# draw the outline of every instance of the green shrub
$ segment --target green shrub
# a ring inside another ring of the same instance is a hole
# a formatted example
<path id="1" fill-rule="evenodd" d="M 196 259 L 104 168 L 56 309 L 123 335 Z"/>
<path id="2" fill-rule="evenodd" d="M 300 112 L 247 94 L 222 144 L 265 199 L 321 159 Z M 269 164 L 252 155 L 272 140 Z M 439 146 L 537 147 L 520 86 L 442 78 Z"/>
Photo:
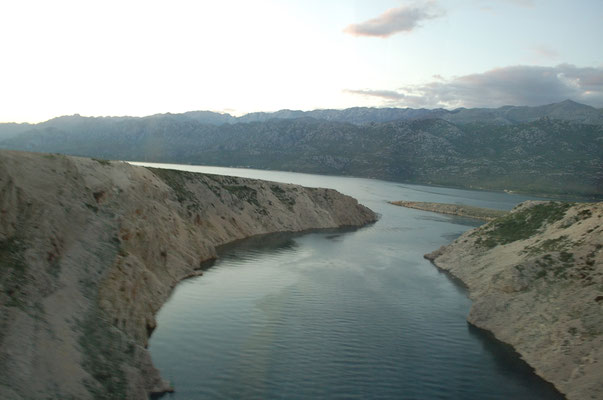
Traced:
<path id="1" fill-rule="evenodd" d="M 564 202 L 548 202 L 550 203 L 538 204 L 529 208 L 524 209 L 520 211 L 511 213 L 495 220 L 490 223 L 490 229 L 484 232 L 480 244 L 490 248 L 494 247 L 499 244 L 507 244 L 519 240 L 523 240 L 528 238 L 537 233 L 545 223 L 552 223 L 563 218 L 566 212 L 573 204 Z M 549 243 L 548 245 L 552 246 L 556 243 Z"/>

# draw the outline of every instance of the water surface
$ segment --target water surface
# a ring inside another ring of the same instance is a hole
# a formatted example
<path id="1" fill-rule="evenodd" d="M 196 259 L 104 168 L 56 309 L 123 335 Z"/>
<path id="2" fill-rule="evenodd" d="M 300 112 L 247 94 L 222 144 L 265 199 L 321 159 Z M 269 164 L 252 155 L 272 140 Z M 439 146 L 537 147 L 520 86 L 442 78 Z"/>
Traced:
<path id="1" fill-rule="evenodd" d="M 150 350 L 155 364 L 175 386 L 176 392 L 166 398 L 187 399 L 552 399 L 560 398 L 550 385 L 538 378 L 509 348 L 467 324 L 466 319 L 470 306 L 465 290 L 423 259 L 423 255 L 448 242 L 481 222 L 394 206 L 386 202 L 391 200 L 434 201 L 503 209 L 508 209 L 527 198 L 517 195 L 409 185 L 366 179 L 334 177 L 271 171 L 206 167 L 178 166 L 182 169 L 242 176 L 331 188 L 353 196 L 382 216 L 376 224 L 353 231 L 322 231 L 302 235 L 278 234 L 243 241 L 222 249 L 220 259 L 203 276 L 182 282 L 158 314 L 158 326 L 150 340 Z"/>

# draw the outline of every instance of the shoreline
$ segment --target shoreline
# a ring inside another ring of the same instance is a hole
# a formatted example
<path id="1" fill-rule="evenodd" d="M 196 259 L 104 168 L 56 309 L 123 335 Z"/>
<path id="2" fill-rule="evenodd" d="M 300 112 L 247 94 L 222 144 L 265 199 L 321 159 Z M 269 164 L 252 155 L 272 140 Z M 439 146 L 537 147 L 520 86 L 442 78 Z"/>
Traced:
<path id="1" fill-rule="evenodd" d="M 485 327 L 479 326 L 467 318 L 467 323 L 470 328 L 477 330 L 489 340 L 494 341 L 498 345 L 507 346 L 518 358 L 526 367 L 530 369 L 532 373 L 544 382 L 552 387 L 559 395 L 565 399 L 567 399 L 566 395 L 561 391 L 559 387 L 549 380 L 535 367 L 526 361 L 523 354 L 512 344 L 503 340 L 496 335 L 496 332 Z M 469 297 L 473 304 L 474 300 L 471 296 L 472 291 L 466 282 L 449 270 L 442 267 L 437 264 L 434 259 L 427 257 L 433 253 L 424 254 L 424 258 L 430 261 L 433 266 L 439 271 L 445 274 L 453 283 L 458 285 L 465 289 L 467 297 Z"/>
<path id="2" fill-rule="evenodd" d="M 3 276 L 0 309 L 4 318 L 0 328 L 0 361 L 10 366 L 0 383 L 0 397 L 19 399 L 48 397 L 89 399 L 102 398 L 109 392 L 113 397 L 146 400 L 150 393 L 168 392 L 173 389 L 154 366 L 147 348 L 149 338 L 156 326 L 155 315 L 171 294 L 174 287 L 188 276 L 201 274 L 221 245 L 259 234 L 366 225 L 377 220 L 377 215 L 354 199 L 332 190 L 251 179 L 139 167 L 126 163 L 50 154 L 1 151 L 0 156 L 0 260 L 7 263 Z"/>
<path id="3" fill-rule="evenodd" d="M 603 357 L 603 321 L 600 317 L 600 303 L 603 298 L 596 284 L 603 272 L 603 228 L 600 224 L 603 213 L 603 203 L 568 203 L 527 201 L 517 206 L 507 216 L 466 232 L 450 244 L 423 256 L 438 269 L 461 281 L 467 288 L 468 296 L 472 303 L 467 319 L 468 323 L 491 333 L 495 339 L 511 346 L 539 377 L 550 383 L 569 400 L 594 399 L 603 397 L 603 383 L 599 380 L 601 369 L 598 363 Z"/>
<path id="4" fill-rule="evenodd" d="M 498 210 L 478 207 L 462 205 L 446 203 L 426 202 L 400 201 L 390 201 L 389 203 L 393 205 L 430 212 L 469 218 L 476 219 L 489 222 L 508 213 L 507 211 Z"/>

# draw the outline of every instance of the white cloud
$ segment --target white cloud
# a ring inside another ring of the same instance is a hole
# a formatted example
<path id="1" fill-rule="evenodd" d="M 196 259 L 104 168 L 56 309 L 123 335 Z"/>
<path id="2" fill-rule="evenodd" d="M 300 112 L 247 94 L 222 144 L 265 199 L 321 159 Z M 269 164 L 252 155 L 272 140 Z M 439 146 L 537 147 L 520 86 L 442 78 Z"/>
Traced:
<path id="1" fill-rule="evenodd" d="M 497 107 L 505 105 L 525 105 L 534 106 L 552 103 L 570 99 L 597 107 L 603 107 L 603 67 L 578 67 L 568 64 L 561 64 L 554 67 L 530 66 L 512 66 L 494 69 L 481 73 L 466 75 L 444 80 L 439 79 L 425 84 L 404 86 L 395 91 L 389 90 L 349 90 L 345 92 L 366 96 L 379 97 L 383 99 L 384 105 L 392 106 L 429 107 L 433 108 L 442 107 L 452 108 L 461 107 Z"/>
<path id="2" fill-rule="evenodd" d="M 394 101 L 402 99 L 406 97 L 404 94 L 395 91 L 389 90 L 372 90 L 368 89 L 364 90 L 360 89 L 361 90 L 355 90 L 347 89 L 343 92 L 347 93 L 366 96 L 370 96 L 379 97 L 388 100 L 394 100 Z"/>
<path id="3" fill-rule="evenodd" d="M 442 15 L 442 12 L 437 10 L 434 2 L 431 1 L 426 3 L 389 9 L 378 17 L 366 21 L 358 24 L 351 24 L 344 29 L 344 32 L 355 36 L 388 37 L 396 33 L 403 32 L 409 32 L 418 27 L 420 22 L 426 20 L 436 18 Z"/>

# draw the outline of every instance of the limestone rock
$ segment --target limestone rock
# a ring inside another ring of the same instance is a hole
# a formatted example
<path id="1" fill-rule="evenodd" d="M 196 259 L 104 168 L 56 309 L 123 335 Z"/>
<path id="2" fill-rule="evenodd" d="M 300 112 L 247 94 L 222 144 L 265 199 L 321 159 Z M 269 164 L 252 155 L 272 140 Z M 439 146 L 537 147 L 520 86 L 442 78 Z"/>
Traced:
<path id="1" fill-rule="evenodd" d="M 203 262 L 216 256 L 216 246 L 253 235 L 275 232 L 364 225 L 376 220 L 376 215 L 353 199 L 335 191 L 247 179 L 136 167 L 126 163 L 56 155 L 0 151 L 0 372 L 0 398 L 12 399 L 61 398 L 114 398 L 147 399 L 149 393 L 172 389 L 153 366 L 146 347 L 149 336 L 156 326 L 155 315 L 174 287 L 182 278 L 199 274 Z"/>
<path id="2" fill-rule="evenodd" d="M 541 377 L 552 383 L 570 399 L 603 399 L 603 203 L 568 203 L 531 201 L 520 204 L 508 215 L 465 233 L 451 244 L 425 256 L 438 267 L 449 272 L 467 285 L 473 303 L 468 319 L 470 323 L 492 332 L 499 340 L 511 344 Z"/>

